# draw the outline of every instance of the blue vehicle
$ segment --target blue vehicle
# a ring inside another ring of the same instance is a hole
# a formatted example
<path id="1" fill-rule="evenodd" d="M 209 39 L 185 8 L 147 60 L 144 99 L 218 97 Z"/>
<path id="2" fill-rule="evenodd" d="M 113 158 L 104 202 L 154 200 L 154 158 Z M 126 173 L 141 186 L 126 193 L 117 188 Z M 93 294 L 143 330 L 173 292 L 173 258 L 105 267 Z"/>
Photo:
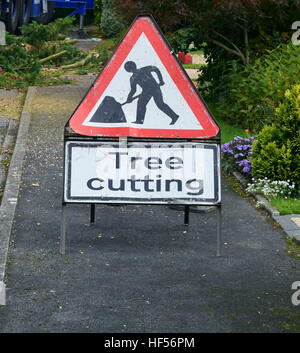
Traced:
<path id="1" fill-rule="evenodd" d="M 5 23 L 7 31 L 11 33 L 15 33 L 19 27 L 30 22 L 31 19 L 43 24 L 49 23 L 53 18 L 55 8 L 68 8 L 73 11 L 68 15 L 71 16 L 76 14 L 80 14 L 80 30 L 83 26 L 83 17 L 86 13 L 86 10 L 94 8 L 94 0 L 62 0 L 58 1 L 48 0 L 0 0 L 0 20 Z"/>

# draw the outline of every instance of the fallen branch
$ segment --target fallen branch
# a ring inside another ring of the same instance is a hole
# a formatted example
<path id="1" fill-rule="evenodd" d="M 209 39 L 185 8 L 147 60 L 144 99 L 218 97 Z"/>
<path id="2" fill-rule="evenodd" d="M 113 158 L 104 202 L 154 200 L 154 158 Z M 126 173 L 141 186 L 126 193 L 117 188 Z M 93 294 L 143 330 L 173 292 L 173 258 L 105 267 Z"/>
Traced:
<path id="1" fill-rule="evenodd" d="M 73 44 L 78 42 L 78 39 L 67 39 L 69 40 L 63 39 L 65 40 L 60 41 L 60 43 L 67 44 Z"/>
<path id="2" fill-rule="evenodd" d="M 59 40 L 47 41 L 40 47 L 43 48 L 50 48 L 54 46 L 59 47 L 57 46 L 61 46 L 65 44 L 74 44 L 79 41 L 77 40 L 79 39 L 71 39 L 69 40 Z"/>
<path id="3" fill-rule="evenodd" d="M 41 59 L 40 58 L 40 63 L 42 64 L 51 60 L 54 60 L 62 56 L 68 52 L 65 50 L 62 51 L 57 53 L 49 56 L 45 58 Z"/>
<path id="4" fill-rule="evenodd" d="M 89 53 L 85 58 L 79 61 L 72 64 L 61 66 L 61 69 L 67 69 L 76 68 L 82 66 L 84 66 L 88 60 L 92 57 L 93 54 L 91 53 Z"/>

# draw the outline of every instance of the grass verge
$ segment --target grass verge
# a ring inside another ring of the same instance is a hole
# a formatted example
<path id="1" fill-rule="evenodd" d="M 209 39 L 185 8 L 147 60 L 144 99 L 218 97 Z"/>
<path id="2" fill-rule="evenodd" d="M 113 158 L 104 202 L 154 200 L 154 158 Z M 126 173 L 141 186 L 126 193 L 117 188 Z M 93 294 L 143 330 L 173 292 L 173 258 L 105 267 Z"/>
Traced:
<path id="1" fill-rule="evenodd" d="M 204 50 L 202 49 L 198 50 L 191 50 L 190 54 L 195 55 L 204 55 Z"/>
<path id="2" fill-rule="evenodd" d="M 222 144 L 226 143 L 230 141 L 235 137 L 238 136 L 244 138 L 246 138 L 252 136 L 251 134 L 247 133 L 241 128 L 240 127 L 231 125 L 230 123 L 224 120 L 220 117 L 220 114 L 215 107 L 213 103 L 208 102 L 207 104 L 214 117 L 218 124 L 221 130 L 222 138 Z"/>
<path id="3" fill-rule="evenodd" d="M 272 206 L 276 208 L 280 213 L 281 215 L 296 214 L 300 214 L 300 199 L 296 199 L 290 198 L 286 199 L 280 198 L 275 198 L 269 200 Z"/>
<path id="4" fill-rule="evenodd" d="M 204 64 L 183 64 L 183 67 L 186 69 L 200 69 L 208 65 Z"/>
<path id="5" fill-rule="evenodd" d="M 222 138 L 222 143 L 226 143 L 232 140 L 234 137 L 239 136 L 243 138 L 245 138 L 249 137 L 249 134 L 248 134 L 241 128 L 234 126 L 233 126 L 221 119 L 216 117 L 217 122 L 221 130 Z"/>

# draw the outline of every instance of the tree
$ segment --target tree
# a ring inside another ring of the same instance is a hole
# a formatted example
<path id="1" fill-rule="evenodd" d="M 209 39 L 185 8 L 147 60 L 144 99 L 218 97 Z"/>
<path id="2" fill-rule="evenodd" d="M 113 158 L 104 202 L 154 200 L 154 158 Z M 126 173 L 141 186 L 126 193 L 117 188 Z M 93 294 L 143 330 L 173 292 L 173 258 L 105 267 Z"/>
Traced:
<path id="1" fill-rule="evenodd" d="M 255 50 L 257 41 L 263 41 L 264 47 L 272 46 L 272 43 L 267 43 L 264 38 L 269 38 L 270 42 L 272 41 L 274 33 L 286 32 L 290 30 L 292 22 L 298 18 L 300 13 L 300 0 L 202 0 L 198 1 L 184 0 L 186 7 L 190 10 L 189 15 L 192 21 L 199 29 L 198 34 L 201 39 L 218 47 L 223 49 L 229 57 L 238 57 L 246 67 L 252 58 L 257 54 Z"/>
<path id="2" fill-rule="evenodd" d="M 207 66 L 201 69 L 201 75 L 198 80 L 202 95 L 208 100 L 226 99 L 227 85 L 229 81 L 229 73 L 234 65 L 236 72 L 242 71 L 252 62 L 267 52 L 290 40 L 292 35 L 291 27 L 293 22 L 300 19 L 300 0 L 116 0 L 121 14 L 126 18 L 127 23 L 132 21 L 137 14 L 150 11 L 164 32 L 171 31 L 181 28 L 187 27 L 192 30 L 194 45 L 199 48 L 204 41 L 207 45 L 203 48 Z"/>
<path id="3" fill-rule="evenodd" d="M 162 1 L 152 0 L 117 0 L 118 7 L 122 9 L 127 20 L 132 20 L 135 15 L 142 12 L 151 12 L 164 31 L 169 30 L 177 26 L 187 26 L 195 28 L 195 41 L 201 43 L 204 41 L 224 50 L 228 58 L 237 57 L 246 67 L 255 53 L 252 47 L 255 46 L 255 40 L 264 36 L 272 36 L 274 32 L 289 31 L 291 27 L 292 22 L 300 18 L 300 0 L 179 0 L 166 0 Z"/>
<path id="4" fill-rule="evenodd" d="M 187 16 L 184 10 L 184 1 L 178 0 L 172 0 L 174 1 L 166 0 L 117 0 L 117 4 L 119 9 L 123 16 L 126 20 L 128 24 L 132 22 L 135 17 L 139 14 L 147 13 L 152 14 L 155 19 L 164 32 L 177 28 L 185 24 Z"/>

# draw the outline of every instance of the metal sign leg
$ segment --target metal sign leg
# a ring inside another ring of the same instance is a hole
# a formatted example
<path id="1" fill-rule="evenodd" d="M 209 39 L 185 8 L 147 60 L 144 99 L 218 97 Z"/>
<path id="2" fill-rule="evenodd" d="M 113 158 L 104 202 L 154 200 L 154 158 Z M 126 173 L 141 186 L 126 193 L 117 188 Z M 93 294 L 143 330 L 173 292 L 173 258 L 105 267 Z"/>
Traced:
<path id="1" fill-rule="evenodd" d="M 80 15 L 80 23 L 79 27 L 80 31 L 83 31 L 84 27 L 84 15 Z"/>
<path id="2" fill-rule="evenodd" d="M 67 206 L 64 202 L 62 205 L 62 210 L 61 227 L 60 244 L 60 254 L 64 255 L 65 253 L 66 232 L 67 211 Z"/>
<path id="3" fill-rule="evenodd" d="M 189 206 L 184 206 L 184 225 L 189 225 Z"/>
<path id="4" fill-rule="evenodd" d="M 90 211 L 90 223 L 94 223 L 95 221 L 95 204 L 91 204 Z"/>
<path id="5" fill-rule="evenodd" d="M 221 254 L 221 248 L 222 235 L 221 231 L 222 215 L 222 210 L 221 205 L 218 205 L 217 208 L 217 257 L 223 256 Z"/>

